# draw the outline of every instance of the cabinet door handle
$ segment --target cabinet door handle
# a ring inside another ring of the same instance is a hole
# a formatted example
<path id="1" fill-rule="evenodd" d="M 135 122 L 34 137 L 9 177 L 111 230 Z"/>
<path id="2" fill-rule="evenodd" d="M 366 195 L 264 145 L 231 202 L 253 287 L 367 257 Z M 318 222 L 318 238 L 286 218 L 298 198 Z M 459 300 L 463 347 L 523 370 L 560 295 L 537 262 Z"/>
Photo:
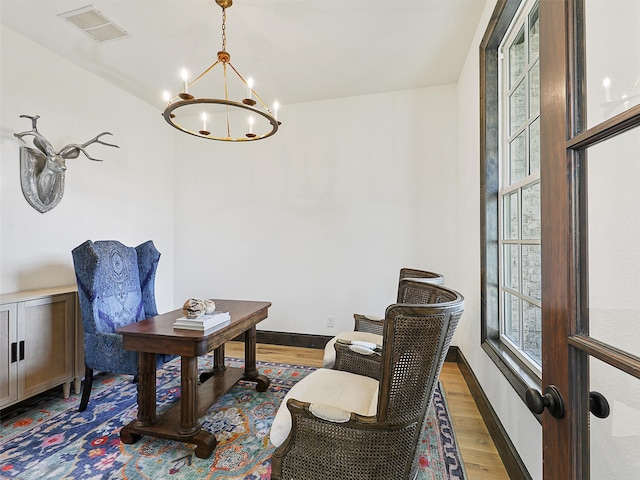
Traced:
<path id="1" fill-rule="evenodd" d="M 23 340 L 24 341 L 20 341 L 19 348 L 19 359 L 20 361 L 24 360 L 25 356 L 25 341 Z"/>
<path id="2" fill-rule="evenodd" d="M 17 346 L 18 348 L 17 342 L 13 342 L 11 345 L 11 363 L 13 363 L 17 362 Z"/>

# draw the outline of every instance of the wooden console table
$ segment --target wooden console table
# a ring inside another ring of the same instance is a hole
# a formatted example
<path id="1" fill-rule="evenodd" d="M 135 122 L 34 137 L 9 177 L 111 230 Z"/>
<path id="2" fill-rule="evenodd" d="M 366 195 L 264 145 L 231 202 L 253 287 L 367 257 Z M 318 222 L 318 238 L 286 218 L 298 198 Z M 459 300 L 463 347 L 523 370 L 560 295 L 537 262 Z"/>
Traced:
<path id="1" fill-rule="evenodd" d="M 216 310 L 230 312 L 231 323 L 208 332 L 174 329 L 173 322 L 183 316 L 182 310 L 177 310 L 150 318 L 118 329 L 118 333 L 122 334 L 125 349 L 139 351 L 138 402 L 138 418 L 121 429 L 120 438 L 126 444 L 134 443 L 145 435 L 175 440 L 196 445 L 195 455 L 200 458 L 208 458 L 218 442 L 213 434 L 201 428 L 198 418 L 204 416 L 208 407 L 241 379 L 257 382 L 256 389 L 261 392 L 266 391 L 270 382 L 266 376 L 259 374 L 256 365 L 256 324 L 265 319 L 271 303 L 267 302 L 224 300 L 215 299 Z M 158 417 L 156 410 L 156 357 L 159 353 L 179 355 L 181 359 L 181 400 Z M 224 366 L 224 344 L 244 332 L 245 339 L 245 369 Z M 214 349 L 214 367 L 212 372 L 205 373 L 198 379 L 198 356 L 204 355 Z"/>

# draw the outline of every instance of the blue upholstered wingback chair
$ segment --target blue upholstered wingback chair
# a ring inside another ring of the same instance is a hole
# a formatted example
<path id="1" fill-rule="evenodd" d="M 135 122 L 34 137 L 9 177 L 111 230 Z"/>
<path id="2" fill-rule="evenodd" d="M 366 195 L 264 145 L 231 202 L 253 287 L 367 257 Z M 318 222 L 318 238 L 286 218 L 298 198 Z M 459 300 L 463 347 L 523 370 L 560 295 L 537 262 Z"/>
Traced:
<path id="1" fill-rule="evenodd" d="M 134 381 L 138 371 L 138 353 L 124 349 L 122 336 L 115 332 L 118 328 L 158 314 L 155 299 L 155 276 L 160 254 L 151 240 L 135 248 L 126 246 L 117 241 L 101 241 L 93 242 L 88 240 L 72 251 L 84 330 L 85 377 L 79 411 L 84 411 L 87 407 L 91 390 L 94 370 L 113 373 L 134 375 Z M 157 355 L 158 366 L 172 358 L 168 355 Z"/>

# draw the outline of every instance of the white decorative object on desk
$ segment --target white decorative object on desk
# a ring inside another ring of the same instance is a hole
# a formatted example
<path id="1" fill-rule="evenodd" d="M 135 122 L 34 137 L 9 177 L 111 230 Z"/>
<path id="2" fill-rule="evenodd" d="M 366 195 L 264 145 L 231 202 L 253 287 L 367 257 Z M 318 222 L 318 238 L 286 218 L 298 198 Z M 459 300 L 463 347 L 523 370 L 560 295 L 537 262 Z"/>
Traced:
<path id="1" fill-rule="evenodd" d="M 216 306 L 214 301 L 210 299 L 206 299 L 204 300 L 205 306 L 205 314 L 212 314 L 215 312 L 215 308 Z"/>
<path id="2" fill-rule="evenodd" d="M 206 308 L 205 302 L 203 300 L 194 298 L 189 298 L 184 304 L 182 309 L 185 316 L 189 319 L 195 319 L 205 314 Z"/>

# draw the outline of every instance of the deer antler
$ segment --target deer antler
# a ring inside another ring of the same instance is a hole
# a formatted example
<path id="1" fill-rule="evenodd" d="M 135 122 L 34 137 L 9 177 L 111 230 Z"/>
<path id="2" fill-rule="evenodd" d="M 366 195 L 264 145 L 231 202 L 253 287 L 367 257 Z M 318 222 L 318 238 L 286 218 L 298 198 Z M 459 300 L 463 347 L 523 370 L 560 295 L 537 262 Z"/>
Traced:
<path id="1" fill-rule="evenodd" d="M 94 143 L 104 144 L 102 145 L 109 146 L 119 148 L 118 145 L 108 143 L 100 140 L 100 137 L 107 135 L 113 135 L 109 132 L 102 132 L 92 139 L 82 144 L 69 144 L 62 148 L 58 153 L 62 158 L 66 159 L 73 158 L 77 158 L 82 151 L 88 159 L 96 161 L 103 161 L 100 159 L 94 158 L 89 155 L 86 150 L 86 147 Z"/>
<path id="2" fill-rule="evenodd" d="M 55 150 L 51 144 L 43 135 L 38 132 L 37 127 L 37 120 L 40 118 L 39 115 L 32 116 L 24 115 L 20 115 L 20 118 L 27 118 L 31 119 L 32 123 L 32 130 L 19 133 L 14 133 L 14 136 L 18 138 L 24 142 L 23 137 L 29 135 L 33 136 L 33 143 L 41 152 L 47 156 L 55 156 Z"/>

